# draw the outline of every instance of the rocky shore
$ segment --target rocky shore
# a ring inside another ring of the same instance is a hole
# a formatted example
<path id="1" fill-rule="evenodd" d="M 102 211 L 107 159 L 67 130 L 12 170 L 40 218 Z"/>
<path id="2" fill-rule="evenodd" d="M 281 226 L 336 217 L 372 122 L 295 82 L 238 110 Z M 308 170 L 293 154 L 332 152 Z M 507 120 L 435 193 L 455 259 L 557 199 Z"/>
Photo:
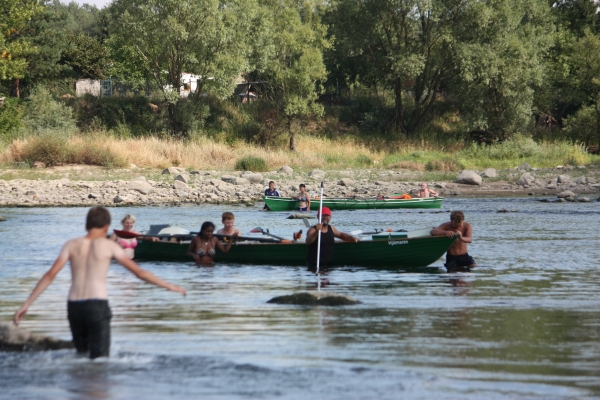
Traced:
<path id="1" fill-rule="evenodd" d="M 398 193 L 416 194 L 421 180 L 410 171 L 398 170 L 360 170 L 295 172 L 292 168 L 285 166 L 276 171 L 261 173 L 246 172 L 191 171 L 175 167 L 166 168 L 161 175 L 134 167 L 127 172 L 134 178 L 110 180 L 94 180 L 93 176 L 88 180 L 77 180 L 65 177 L 54 179 L 20 179 L 0 180 L 0 207 L 23 207 L 86 206 L 99 205 L 110 206 L 204 204 L 245 204 L 252 207 L 259 201 L 270 180 L 275 181 L 279 192 L 284 196 L 296 195 L 299 183 L 305 183 L 309 192 L 318 193 L 320 181 L 324 182 L 326 195 L 333 197 L 368 197 Z M 517 168 L 505 170 L 489 168 L 484 171 L 461 171 L 453 181 L 428 181 L 430 187 L 439 192 L 440 196 L 503 196 L 526 195 L 554 195 L 563 201 L 596 201 L 600 193 L 600 174 L 596 166 L 580 167 L 559 167 L 548 169 L 540 169 L 524 164 Z"/>

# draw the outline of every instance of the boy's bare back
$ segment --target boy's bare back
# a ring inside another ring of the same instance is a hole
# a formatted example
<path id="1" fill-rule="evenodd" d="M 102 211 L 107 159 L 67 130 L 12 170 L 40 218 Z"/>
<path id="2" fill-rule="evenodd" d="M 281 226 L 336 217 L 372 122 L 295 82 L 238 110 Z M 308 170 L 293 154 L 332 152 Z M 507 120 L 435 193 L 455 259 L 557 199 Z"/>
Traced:
<path id="1" fill-rule="evenodd" d="M 111 261 L 114 257 L 120 264 L 126 255 L 123 249 L 115 242 L 103 237 L 94 239 L 86 237 L 80 237 L 66 242 L 58 258 L 62 261 L 69 261 L 71 268 L 72 283 L 67 300 L 103 299 L 107 299 L 106 278 Z"/>

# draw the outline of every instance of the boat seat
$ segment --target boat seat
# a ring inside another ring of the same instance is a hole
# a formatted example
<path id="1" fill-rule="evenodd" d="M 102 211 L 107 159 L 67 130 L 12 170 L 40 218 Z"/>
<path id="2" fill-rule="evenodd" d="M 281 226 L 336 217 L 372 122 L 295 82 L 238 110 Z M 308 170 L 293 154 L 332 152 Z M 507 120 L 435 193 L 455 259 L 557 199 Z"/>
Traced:
<path id="1" fill-rule="evenodd" d="M 170 227 L 172 226 L 169 224 L 158 224 L 156 225 L 150 225 L 150 227 L 148 231 L 146 232 L 145 233 L 149 235 L 154 235 L 159 234 L 159 232 L 163 229 Z"/>

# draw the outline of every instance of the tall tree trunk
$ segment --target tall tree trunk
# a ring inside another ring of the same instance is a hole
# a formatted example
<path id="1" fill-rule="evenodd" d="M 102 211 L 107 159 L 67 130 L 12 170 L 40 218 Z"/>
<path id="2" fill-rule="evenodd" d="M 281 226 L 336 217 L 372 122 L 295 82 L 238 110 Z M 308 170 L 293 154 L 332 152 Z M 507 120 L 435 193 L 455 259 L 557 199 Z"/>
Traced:
<path id="1" fill-rule="evenodd" d="M 295 133 L 292 130 L 292 118 L 288 118 L 288 122 L 287 122 L 289 137 L 290 137 L 289 148 L 291 151 L 295 151 L 296 149 Z"/>
<path id="2" fill-rule="evenodd" d="M 400 78 L 396 78 L 393 86 L 395 101 L 396 121 L 395 125 L 396 129 L 408 136 L 408 132 L 406 131 L 406 127 L 404 121 L 404 111 L 402 99 L 402 83 Z"/>
<path id="3" fill-rule="evenodd" d="M 11 91 L 10 95 L 13 97 L 20 98 L 20 78 L 17 78 L 13 80 L 12 84 Z"/>

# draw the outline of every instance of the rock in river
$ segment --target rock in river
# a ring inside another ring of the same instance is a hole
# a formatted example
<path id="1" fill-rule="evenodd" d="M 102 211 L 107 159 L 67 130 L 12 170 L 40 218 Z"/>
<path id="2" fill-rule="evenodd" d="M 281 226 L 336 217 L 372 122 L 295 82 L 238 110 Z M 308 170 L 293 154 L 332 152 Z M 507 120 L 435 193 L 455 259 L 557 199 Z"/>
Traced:
<path id="1" fill-rule="evenodd" d="M 32 333 L 22 328 L 17 327 L 12 323 L 0 322 L 0 351 L 41 351 L 50 350 L 69 349 L 74 347 L 72 341 L 67 341 Z"/>
<path id="2" fill-rule="evenodd" d="M 295 293 L 291 295 L 279 296 L 268 301 L 267 303 L 284 304 L 305 305 L 316 306 L 314 305 L 333 306 L 339 306 L 359 304 L 361 302 L 349 296 L 331 292 L 312 291 L 308 292 Z"/>

